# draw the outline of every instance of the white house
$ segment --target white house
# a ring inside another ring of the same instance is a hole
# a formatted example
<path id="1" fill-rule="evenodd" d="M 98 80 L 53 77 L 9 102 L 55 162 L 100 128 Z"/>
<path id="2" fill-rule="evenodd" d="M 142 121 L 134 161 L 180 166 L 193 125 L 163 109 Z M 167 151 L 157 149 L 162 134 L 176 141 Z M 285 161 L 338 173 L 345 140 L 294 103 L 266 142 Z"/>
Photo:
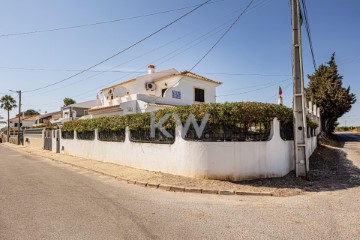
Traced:
<path id="1" fill-rule="evenodd" d="M 69 121 L 80 118 L 85 118 L 89 115 L 88 110 L 91 108 L 101 106 L 101 101 L 98 99 L 94 100 L 91 100 L 83 102 L 77 103 L 62 107 L 60 112 L 61 116 L 62 117 L 55 121 L 51 122 L 54 123 L 60 124 Z"/>
<path id="2" fill-rule="evenodd" d="M 39 115 L 27 116 L 22 115 L 20 118 L 21 124 L 20 122 L 20 127 L 32 127 L 35 123 L 38 116 Z M 19 118 L 17 117 L 13 117 L 15 118 L 10 119 L 10 128 L 17 128 L 19 123 Z"/>
<path id="3" fill-rule="evenodd" d="M 94 107 L 88 110 L 90 114 L 94 117 L 117 115 L 123 115 L 135 113 L 149 112 L 160 109 L 182 105 L 190 105 L 198 103 L 216 103 L 216 89 L 221 83 L 187 71 L 179 72 L 175 69 L 170 69 L 158 72 L 155 72 L 155 65 L 149 65 L 148 74 L 134 78 L 118 84 L 105 88 L 100 91 L 100 96 L 101 106 Z"/>
<path id="4" fill-rule="evenodd" d="M 40 115 L 37 116 L 35 124 L 33 125 L 34 127 L 43 126 L 50 126 L 54 121 L 58 120 L 61 116 L 61 112 L 59 111 L 55 112 L 47 113 Z"/>

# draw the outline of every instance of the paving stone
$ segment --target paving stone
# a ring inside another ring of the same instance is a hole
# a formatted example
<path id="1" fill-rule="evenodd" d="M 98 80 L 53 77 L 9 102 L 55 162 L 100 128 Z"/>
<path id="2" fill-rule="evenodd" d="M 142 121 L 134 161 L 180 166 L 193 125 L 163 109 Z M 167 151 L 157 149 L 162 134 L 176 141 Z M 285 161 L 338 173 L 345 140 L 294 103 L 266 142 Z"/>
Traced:
<path id="1" fill-rule="evenodd" d="M 159 185 L 159 189 L 164 189 L 162 190 L 170 191 L 171 189 L 171 185 L 161 184 Z"/>
<path id="2" fill-rule="evenodd" d="M 219 191 L 219 194 L 222 195 L 233 195 L 236 193 L 234 191 L 230 190 L 223 190 Z"/>
<path id="3" fill-rule="evenodd" d="M 153 183 L 149 183 L 148 182 L 147 187 L 154 188 L 158 188 L 159 186 L 159 184 Z"/>
<path id="4" fill-rule="evenodd" d="M 147 186 L 147 182 L 144 182 L 136 181 L 136 185 L 143 186 L 141 187 L 146 187 Z"/>
<path id="5" fill-rule="evenodd" d="M 238 195 L 242 195 L 257 196 L 273 196 L 273 194 L 269 192 L 248 192 L 240 191 L 236 191 L 235 194 Z"/>
<path id="6" fill-rule="evenodd" d="M 129 180 L 124 177 L 116 176 L 115 178 L 120 181 L 127 181 Z"/>
<path id="7" fill-rule="evenodd" d="M 198 188 L 185 188 L 185 192 L 194 193 L 201 193 L 202 191 L 202 189 Z"/>
<path id="8" fill-rule="evenodd" d="M 185 191 L 185 187 L 172 186 L 171 189 L 171 191 L 178 192 L 184 192 Z"/>
<path id="9" fill-rule="evenodd" d="M 131 180 L 126 181 L 130 184 L 136 184 L 136 181 L 132 180 Z"/>

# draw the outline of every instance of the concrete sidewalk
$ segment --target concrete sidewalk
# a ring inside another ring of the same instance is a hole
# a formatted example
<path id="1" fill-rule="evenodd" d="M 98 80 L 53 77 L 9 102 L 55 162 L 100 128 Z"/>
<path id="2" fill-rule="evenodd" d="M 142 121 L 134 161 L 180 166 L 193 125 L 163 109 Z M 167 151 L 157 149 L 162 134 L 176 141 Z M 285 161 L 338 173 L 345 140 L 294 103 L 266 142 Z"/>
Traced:
<path id="1" fill-rule="evenodd" d="M 59 162 L 98 173 L 115 178 L 122 181 L 126 181 L 130 184 L 134 184 L 145 187 L 157 188 L 163 190 L 179 192 L 187 192 L 207 194 L 236 195 L 247 195 L 270 196 L 290 196 L 304 193 L 302 190 L 290 188 L 285 188 L 257 187 L 239 183 L 235 183 L 227 181 L 200 179 L 191 178 L 174 175 L 158 172 L 153 172 L 110 163 L 103 162 L 61 154 L 56 154 L 49 151 L 36 149 L 26 146 L 20 146 L 8 143 L 3 143 L 2 145 L 12 149 L 33 155 L 37 155 L 43 157 Z"/>

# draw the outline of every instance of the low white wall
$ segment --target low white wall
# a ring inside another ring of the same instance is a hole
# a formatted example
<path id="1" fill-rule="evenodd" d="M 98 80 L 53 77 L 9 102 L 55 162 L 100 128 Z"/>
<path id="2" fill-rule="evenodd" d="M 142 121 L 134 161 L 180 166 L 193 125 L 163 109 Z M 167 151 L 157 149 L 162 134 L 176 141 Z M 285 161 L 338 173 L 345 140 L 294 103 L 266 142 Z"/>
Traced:
<path id="1" fill-rule="evenodd" d="M 33 148 L 39 149 L 43 149 L 44 145 L 44 133 L 40 134 L 29 134 L 25 133 L 24 136 L 24 144 L 25 146 L 29 146 Z"/>
<path id="2" fill-rule="evenodd" d="M 24 144 L 25 146 L 29 146 L 33 148 L 39 149 L 43 149 L 44 144 L 43 141 L 43 137 L 40 135 L 24 135 Z M 27 140 L 29 141 L 26 141 Z"/>
<path id="3" fill-rule="evenodd" d="M 272 126 L 272 132 L 270 141 L 258 142 L 202 142 L 186 141 L 180 136 L 181 130 L 177 127 L 175 142 L 171 144 L 137 143 L 129 141 L 129 132 L 127 129 L 125 142 L 106 142 L 97 140 L 97 131 L 95 141 L 81 140 L 76 139 L 76 132 L 74 140 L 62 139 L 60 143 L 61 153 L 92 159 L 100 161 L 114 163 L 152 171 L 157 171 L 179 175 L 192 177 L 214 179 L 238 180 L 251 179 L 265 177 L 278 177 L 283 176 L 294 169 L 294 141 L 283 141 L 280 136 L 280 125 L 278 120 L 274 119 Z M 308 154 L 312 153 L 316 147 L 316 137 L 306 139 L 310 147 Z"/>

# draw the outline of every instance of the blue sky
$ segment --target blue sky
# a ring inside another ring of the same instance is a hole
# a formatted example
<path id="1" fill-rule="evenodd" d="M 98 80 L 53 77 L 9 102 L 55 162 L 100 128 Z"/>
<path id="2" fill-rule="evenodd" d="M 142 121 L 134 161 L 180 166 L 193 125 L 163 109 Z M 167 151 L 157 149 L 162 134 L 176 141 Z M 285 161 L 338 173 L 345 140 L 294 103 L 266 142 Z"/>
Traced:
<path id="1" fill-rule="evenodd" d="M 18 33 L 99 22 L 150 14 L 158 12 L 192 6 L 204 2 L 199 0 L 184 0 L 180 1 L 158 0 L 153 1 L 141 0 L 96 0 L 90 1 L 80 0 L 74 1 L 68 0 L 58 1 L 38 0 L 34 1 L 18 0 L 2 0 L 0 11 L 0 77 L 0 93 L 8 92 L 9 89 L 26 91 L 42 87 L 63 79 L 102 60 L 140 40 L 190 10 L 190 8 L 144 17 L 136 18 L 88 27 L 34 34 L 6 36 L 4 34 Z M 292 95 L 291 72 L 291 15 L 290 2 L 286 0 L 255 0 L 249 10 L 219 44 L 193 71 L 199 74 L 225 83 L 217 89 L 217 102 L 232 101 L 246 101 L 277 102 L 278 85 L 282 86 L 285 104 L 291 107 Z M 92 70 L 101 71 L 113 68 L 117 72 L 88 72 L 49 88 L 23 94 L 23 109 L 41 110 L 41 113 L 59 110 L 65 97 L 70 97 L 79 102 L 94 99 L 99 89 L 144 73 L 148 64 L 155 64 L 157 71 L 174 68 L 180 71 L 190 69 L 199 60 L 221 35 L 234 18 L 243 10 L 250 0 L 214 0 L 215 3 L 206 5 L 163 31 L 126 52 L 97 67 Z M 344 86 L 350 85 L 353 92 L 360 96 L 359 68 L 360 62 L 360 29 L 357 25 L 360 21 L 360 0 L 323 0 L 311 1 L 307 0 L 307 5 L 317 65 L 329 61 L 332 52 L 335 52 L 340 74 L 344 76 Z M 340 120 L 341 124 L 360 125 L 360 101 Z M 303 51 L 305 76 L 314 71 L 305 31 L 303 31 Z M 5 112 L 0 109 L 0 116 L 6 116 Z M 11 115 L 15 115 L 16 109 Z"/>

